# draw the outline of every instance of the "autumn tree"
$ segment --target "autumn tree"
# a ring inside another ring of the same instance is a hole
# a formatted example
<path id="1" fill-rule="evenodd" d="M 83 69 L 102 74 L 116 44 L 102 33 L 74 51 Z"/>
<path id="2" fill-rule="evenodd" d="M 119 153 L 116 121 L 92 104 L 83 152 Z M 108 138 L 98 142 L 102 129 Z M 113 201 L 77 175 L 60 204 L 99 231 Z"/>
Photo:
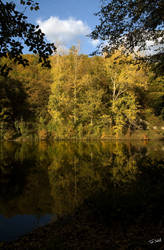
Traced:
<path id="1" fill-rule="evenodd" d="M 38 122 L 41 116 L 45 121 L 48 119 L 48 115 L 47 108 L 49 98 L 50 90 L 50 85 L 52 81 L 52 77 L 50 69 L 40 66 L 42 65 L 38 63 L 38 55 L 32 55 L 28 54 L 30 55 L 24 55 L 23 58 L 29 61 L 29 66 L 24 68 L 22 65 L 18 64 L 12 66 L 13 70 L 8 75 L 10 78 L 20 82 L 23 84 L 23 87 L 27 97 L 27 100 L 29 112 L 28 113 L 24 119 L 29 121 L 36 121 Z"/>
<path id="2" fill-rule="evenodd" d="M 23 59 L 28 60 L 30 66 L 26 67 L 20 64 L 16 64 L 8 58 L 0 59 L 6 64 L 10 67 L 12 67 L 12 71 L 9 72 L 7 78 L 1 76 L 0 81 L 0 124 L 5 125 L 6 129 L 12 129 L 21 133 L 21 135 L 26 133 L 26 134 L 30 131 L 34 131 L 36 132 L 39 126 L 44 126 L 49 122 L 50 116 L 47 110 L 48 103 L 50 92 L 50 86 L 52 79 L 51 72 L 49 68 L 42 67 L 38 62 L 38 55 L 23 55 Z"/>
<path id="3" fill-rule="evenodd" d="M 115 131 L 116 135 L 122 134 L 124 128 L 129 128 L 129 129 L 137 127 L 139 125 L 139 121 L 138 117 L 141 112 L 140 109 L 139 96 L 137 95 L 138 89 L 148 89 L 148 77 L 144 68 L 144 65 L 140 64 L 141 65 L 135 65 L 134 63 L 130 63 L 133 61 L 132 55 L 123 54 L 121 50 L 117 50 L 112 56 L 106 59 L 105 62 L 107 73 L 107 75 L 110 80 L 110 87 L 111 93 L 109 102 L 110 104 L 109 111 L 108 111 L 112 121 L 112 125 Z"/>
<path id="4" fill-rule="evenodd" d="M 78 105 L 79 119 L 80 123 L 78 128 L 80 135 L 83 127 L 83 133 L 88 133 L 88 136 L 94 135 L 99 136 L 102 125 L 101 122 L 101 117 L 104 110 L 104 107 L 103 98 L 105 94 L 105 88 L 106 80 L 104 66 L 104 59 L 100 57 L 95 57 L 91 58 L 88 58 L 86 61 L 85 59 L 81 65 L 82 69 L 88 60 L 87 69 L 87 70 L 83 72 L 79 80 L 80 90 L 78 98 Z"/>
<path id="5" fill-rule="evenodd" d="M 102 87 L 103 83 L 102 79 L 104 78 L 100 65 L 104 59 L 99 60 L 93 59 L 83 55 L 78 55 L 75 48 L 71 48 L 69 55 L 65 55 L 61 56 L 57 55 L 52 58 L 54 67 L 52 69 L 54 77 L 54 81 L 51 86 L 51 94 L 49 100 L 49 112 L 55 125 L 55 130 L 61 130 L 56 134 L 63 133 L 66 135 L 75 136 L 82 136 L 87 133 L 93 132 L 94 129 L 100 118 L 102 107 L 102 100 L 104 91 Z"/>
<path id="6" fill-rule="evenodd" d="M 65 55 L 61 56 L 60 55 L 56 55 L 56 56 L 52 58 L 52 64 L 53 82 L 51 86 L 51 94 L 49 100 L 49 104 L 48 109 L 55 127 L 55 130 L 59 133 L 63 134 L 65 129 L 68 125 L 69 129 L 66 131 L 69 133 L 68 130 L 72 128 L 73 125 L 75 121 L 75 102 L 74 93 L 75 93 L 74 89 L 75 85 L 74 78 L 75 77 L 74 72 L 74 61 L 71 62 L 71 57 Z"/>

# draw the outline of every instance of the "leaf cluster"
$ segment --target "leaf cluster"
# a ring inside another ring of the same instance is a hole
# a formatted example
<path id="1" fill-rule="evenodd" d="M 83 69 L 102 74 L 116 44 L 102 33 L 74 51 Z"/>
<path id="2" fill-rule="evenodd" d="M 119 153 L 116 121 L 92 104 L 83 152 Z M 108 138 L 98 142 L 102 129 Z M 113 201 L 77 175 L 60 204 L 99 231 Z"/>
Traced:
<path id="1" fill-rule="evenodd" d="M 102 0 L 101 10 L 95 14 L 99 18 L 100 24 L 95 27 L 90 36 L 94 39 L 99 39 L 105 42 L 102 48 L 108 50 L 117 49 L 123 45 L 127 50 L 134 51 L 135 48 L 143 50 L 147 47 L 147 41 L 154 41 L 154 44 L 160 46 L 156 46 L 156 48 L 160 54 L 163 50 L 164 38 L 164 4 L 163 0 L 145 0 L 147 1 L 139 0 Z"/>
<path id="2" fill-rule="evenodd" d="M 15 3 L 11 2 L 4 2 L 0 0 L 0 57 L 8 57 L 18 63 L 24 66 L 28 65 L 28 60 L 22 57 L 24 46 L 28 47 L 30 52 L 34 53 L 39 55 L 39 60 L 43 66 L 50 67 L 49 55 L 50 55 L 56 50 L 55 46 L 51 43 L 47 43 L 45 39 L 45 34 L 40 30 L 38 25 L 36 26 L 32 24 L 27 21 L 27 17 L 21 12 L 17 11 Z M 33 1 L 21 1 L 21 4 L 26 5 L 30 5 L 32 10 L 34 7 L 37 11 L 39 5 Z M 0 66 L 1 74 L 6 76 L 11 69 L 4 64 Z"/>

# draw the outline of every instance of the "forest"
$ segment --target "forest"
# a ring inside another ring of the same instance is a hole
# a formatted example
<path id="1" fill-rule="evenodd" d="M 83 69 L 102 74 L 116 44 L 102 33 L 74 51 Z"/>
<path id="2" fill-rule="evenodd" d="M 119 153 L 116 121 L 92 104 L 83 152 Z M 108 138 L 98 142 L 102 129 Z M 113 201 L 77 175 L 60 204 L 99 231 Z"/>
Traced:
<path id="1" fill-rule="evenodd" d="M 162 138 L 164 134 L 164 77 L 158 69 L 158 65 L 152 62 L 148 63 L 143 60 L 137 60 L 132 53 L 126 54 L 123 49 L 114 50 L 110 57 L 106 56 L 95 56 L 89 57 L 88 55 L 80 54 L 76 46 L 72 46 L 67 54 L 55 54 L 50 56 L 51 68 L 42 67 L 38 56 L 33 54 L 29 54 L 22 56 L 29 62 L 29 66 L 25 67 L 11 59 L 1 57 L 0 65 L 6 65 L 12 68 L 7 77 L 0 75 L 0 140 L 26 140 L 81 139 L 109 139 L 113 138 L 120 139 L 143 139 Z"/>

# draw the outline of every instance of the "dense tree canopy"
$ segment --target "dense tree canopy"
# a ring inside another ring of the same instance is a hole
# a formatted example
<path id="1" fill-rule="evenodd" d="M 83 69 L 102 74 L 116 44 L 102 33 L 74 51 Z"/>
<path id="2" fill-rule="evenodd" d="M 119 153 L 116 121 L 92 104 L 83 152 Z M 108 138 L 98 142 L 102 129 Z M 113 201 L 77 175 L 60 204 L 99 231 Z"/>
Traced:
<path id="1" fill-rule="evenodd" d="M 50 66 L 50 62 L 48 58 L 55 50 L 55 46 L 50 43 L 46 43 L 45 36 L 39 28 L 39 27 L 32 24 L 27 21 L 27 17 L 22 12 L 18 11 L 15 3 L 11 1 L 8 2 L 0 0 L 0 57 L 8 57 L 16 62 L 26 65 L 29 64 L 27 60 L 23 59 L 22 55 L 24 46 L 27 46 L 31 52 L 39 55 L 39 61 L 45 66 Z M 25 7 L 29 6 L 31 10 L 38 10 L 39 6 L 36 2 L 32 0 L 24 1 L 20 0 L 20 4 L 25 6 Z M 1 74 L 6 75 L 10 69 L 6 64 L 0 66 Z"/>
<path id="2" fill-rule="evenodd" d="M 51 85 L 51 91 L 49 99 L 48 110 L 51 117 L 51 126 L 57 137 L 69 137 L 99 136 L 111 133 L 117 136 L 125 132 L 133 130 L 141 125 L 142 117 L 142 113 L 140 107 L 140 96 L 138 91 L 143 91 L 147 89 L 148 81 L 148 77 L 143 65 L 128 64 L 133 60 L 131 55 L 122 55 L 122 50 L 117 50 L 110 58 L 106 58 L 96 56 L 91 58 L 83 56 L 71 51 L 68 55 L 61 56 L 54 56 L 52 59 L 52 68 L 54 80 Z"/>
<path id="3" fill-rule="evenodd" d="M 99 56 L 89 57 L 86 55 L 79 55 L 77 48 L 71 48 L 68 54 L 61 55 L 57 54 L 50 57 L 52 69 L 43 68 L 38 61 L 38 55 L 23 55 L 23 59 L 28 60 L 29 66 L 24 68 L 22 65 L 16 64 L 8 58 L 3 58 L 2 62 L 12 68 L 8 75 L 8 80 L 4 77 L 0 77 L 0 139 L 8 140 L 15 139 L 17 140 L 33 138 L 42 140 L 54 138 L 54 139 L 79 138 L 100 138 L 105 139 L 114 138 L 138 138 L 142 139 L 146 135 L 151 136 L 155 132 L 155 136 L 163 136 L 163 131 L 164 107 L 163 103 L 164 77 L 160 75 L 158 76 L 142 61 L 136 64 L 132 54 L 123 54 L 122 50 L 115 51 L 110 57 L 106 58 Z"/>
<path id="4" fill-rule="evenodd" d="M 133 52 L 135 48 L 142 50 L 146 48 L 148 41 L 153 41 L 155 46 L 154 45 L 153 50 L 157 49 L 157 53 L 163 53 L 164 47 L 164 0 L 107 0 L 102 0 L 101 10 L 96 14 L 99 18 L 100 24 L 96 26 L 94 31 L 90 34 L 93 39 L 100 39 L 101 41 L 105 41 L 105 45 L 103 47 L 109 50 L 118 48 L 120 45 Z"/>

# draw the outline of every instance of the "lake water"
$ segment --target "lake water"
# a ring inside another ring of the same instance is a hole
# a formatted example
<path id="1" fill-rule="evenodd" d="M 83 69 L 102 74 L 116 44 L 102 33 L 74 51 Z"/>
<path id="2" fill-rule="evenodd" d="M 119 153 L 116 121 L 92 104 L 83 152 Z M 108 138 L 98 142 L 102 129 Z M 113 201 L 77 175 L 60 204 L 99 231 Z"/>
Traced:
<path id="1" fill-rule="evenodd" d="M 139 220 L 145 223 L 150 220 L 156 223 L 164 223 L 164 142 L 150 141 L 146 142 L 142 141 L 127 142 L 113 141 L 108 142 L 104 141 L 84 142 L 60 141 L 52 143 L 41 142 L 37 144 L 29 143 L 20 143 L 6 142 L 0 143 L 0 241 L 8 241 L 16 239 L 20 236 L 32 231 L 33 229 L 56 220 L 61 217 L 70 215 L 84 204 L 88 204 L 98 210 L 104 217 L 106 222 L 113 220 L 135 221 Z"/>

